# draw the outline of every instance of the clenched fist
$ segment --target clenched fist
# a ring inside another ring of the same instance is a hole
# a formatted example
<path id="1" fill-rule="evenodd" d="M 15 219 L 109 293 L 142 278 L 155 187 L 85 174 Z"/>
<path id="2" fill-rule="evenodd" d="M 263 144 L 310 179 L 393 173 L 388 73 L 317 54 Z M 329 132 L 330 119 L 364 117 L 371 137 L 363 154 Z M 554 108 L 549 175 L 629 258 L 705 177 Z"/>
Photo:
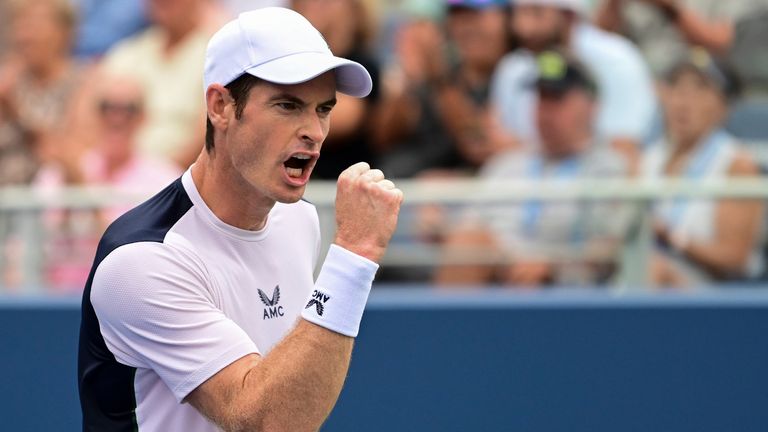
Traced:
<path id="1" fill-rule="evenodd" d="M 371 169 L 367 163 L 361 162 L 346 169 L 339 177 L 337 184 L 336 207 L 336 217 L 337 229 L 334 243 L 350 251 L 376 262 L 380 261 L 396 228 L 399 211 L 403 198 L 403 193 L 377 169 Z"/>

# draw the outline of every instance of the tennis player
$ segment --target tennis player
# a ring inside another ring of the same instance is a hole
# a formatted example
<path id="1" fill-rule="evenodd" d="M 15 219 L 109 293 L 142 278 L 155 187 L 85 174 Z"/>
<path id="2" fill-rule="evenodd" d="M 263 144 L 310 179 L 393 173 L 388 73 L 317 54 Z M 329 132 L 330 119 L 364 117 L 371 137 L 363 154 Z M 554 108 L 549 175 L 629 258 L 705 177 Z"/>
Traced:
<path id="1" fill-rule="evenodd" d="M 204 431 L 315 431 L 325 421 L 341 390 L 363 311 L 379 261 L 396 226 L 402 192 L 380 172 L 361 162 L 344 171 L 338 179 L 336 203 L 337 234 L 315 282 L 312 273 L 319 254 L 319 224 L 315 207 L 301 199 L 329 128 L 337 91 L 360 98 L 371 92 L 371 77 L 361 65 L 333 55 L 320 34 L 300 15 L 287 9 L 270 8 L 244 13 L 217 32 L 208 45 L 204 77 L 208 122 L 206 146 L 193 166 L 177 181 L 112 224 L 103 237 L 83 297 L 79 357 L 79 386 L 85 431 L 199 432 Z"/>

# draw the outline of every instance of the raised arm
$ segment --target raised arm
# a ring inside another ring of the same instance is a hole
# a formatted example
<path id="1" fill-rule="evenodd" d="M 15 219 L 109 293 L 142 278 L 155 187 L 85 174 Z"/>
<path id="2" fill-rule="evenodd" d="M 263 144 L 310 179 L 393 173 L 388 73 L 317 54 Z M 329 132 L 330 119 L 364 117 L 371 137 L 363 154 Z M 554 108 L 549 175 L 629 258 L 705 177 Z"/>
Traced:
<path id="1" fill-rule="evenodd" d="M 701 46 L 717 54 L 724 54 L 732 45 L 734 34 L 734 22 L 730 19 L 708 19 L 679 1 L 673 0 L 644 0 L 659 7 L 676 25 L 682 34 L 690 44 Z"/>
<path id="2" fill-rule="evenodd" d="M 402 194 L 379 170 L 371 170 L 367 164 L 361 162 L 344 171 L 339 178 L 336 201 L 337 235 L 316 283 L 316 289 L 295 329 L 264 358 L 254 354 L 248 355 L 227 366 L 191 392 L 185 400 L 227 431 L 317 431 L 332 409 L 339 395 L 348 369 L 353 342 L 375 271 L 395 228 Z"/>

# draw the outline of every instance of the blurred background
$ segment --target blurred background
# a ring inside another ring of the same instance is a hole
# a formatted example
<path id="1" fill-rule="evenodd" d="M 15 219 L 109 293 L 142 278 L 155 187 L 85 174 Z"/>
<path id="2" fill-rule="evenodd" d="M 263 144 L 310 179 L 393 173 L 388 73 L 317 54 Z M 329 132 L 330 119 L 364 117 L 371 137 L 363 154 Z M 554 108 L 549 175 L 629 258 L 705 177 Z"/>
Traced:
<path id="1" fill-rule="evenodd" d="M 377 279 L 347 388 L 325 430 L 768 430 L 765 332 L 768 328 L 768 213 L 768 0 L 0 0 L 0 343 L 8 352 L 0 363 L 12 375 L 1 379 L 0 412 L 11 430 L 77 430 L 79 418 L 74 369 L 80 296 L 101 234 L 112 221 L 180 176 L 203 148 L 205 117 L 202 93 L 205 48 L 210 34 L 241 11 L 272 5 L 296 8 L 322 32 L 334 53 L 363 63 L 374 78 L 374 93 L 362 100 L 341 96 L 306 197 L 317 206 L 326 248 L 333 237 L 334 180 L 345 167 L 364 159 L 396 180 L 406 196 L 400 223 Z M 40 405 L 52 408 L 39 417 Z"/>

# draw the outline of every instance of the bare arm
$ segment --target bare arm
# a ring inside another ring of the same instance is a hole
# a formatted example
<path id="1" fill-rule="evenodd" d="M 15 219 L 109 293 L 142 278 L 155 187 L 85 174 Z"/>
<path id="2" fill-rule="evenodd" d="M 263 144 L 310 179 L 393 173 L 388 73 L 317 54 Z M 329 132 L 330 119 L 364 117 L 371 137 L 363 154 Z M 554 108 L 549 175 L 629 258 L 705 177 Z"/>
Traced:
<path id="1" fill-rule="evenodd" d="M 185 399 L 197 409 L 227 431 L 316 431 L 330 413 L 340 393 L 349 364 L 354 339 L 300 319 L 295 329 L 265 357 L 249 355 L 229 365 L 192 391 Z M 380 260 L 395 229 L 402 193 L 378 170 L 371 170 L 366 163 L 359 163 L 344 171 L 338 181 L 336 206 L 337 220 L 336 244 L 374 262 Z"/>
<path id="2" fill-rule="evenodd" d="M 716 54 L 723 54 L 730 48 L 733 42 L 734 34 L 734 22 L 726 20 L 709 21 L 695 12 L 679 5 L 676 22 L 678 27 L 690 44 L 701 46 Z"/>
<path id="3" fill-rule="evenodd" d="M 252 354 L 233 363 L 201 385 L 188 396 L 187 401 L 227 431 L 316 431 L 329 414 L 340 392 L 348 369 L 354 339 L 320 327 L 301 319 L 296 328 L 265 357 Z"/>
<path id="4" fill-rule="evenodd" d="M 690 44 L 701 46 L 717 54 L 723 54 L 730 48 L 734 35 L 734 23 L 728 19 L 710 20 L 702 16 L 695 11 L 687 7 L 678 0 L 643 0 L 660 8 L 677 27 Z"/>
<path id="5" fill-rule="evenodd" d="M 682 247 L 683 252 L 693 260 L 710 269 L 717 274 L 725 276 L 732 274 L 741 274 L 745 267 L 761 227 L 763 216 L 763 205 L 760 201 L 728 199 L 720 201 L 717 207 L 715 240 L 709 243 L 699 243 L 693 242 Z M 759 176 L 759 170 L 755 163 L 745 157 L 740 157 L 734 161 L 731 171 L 731 176 Z"/>

